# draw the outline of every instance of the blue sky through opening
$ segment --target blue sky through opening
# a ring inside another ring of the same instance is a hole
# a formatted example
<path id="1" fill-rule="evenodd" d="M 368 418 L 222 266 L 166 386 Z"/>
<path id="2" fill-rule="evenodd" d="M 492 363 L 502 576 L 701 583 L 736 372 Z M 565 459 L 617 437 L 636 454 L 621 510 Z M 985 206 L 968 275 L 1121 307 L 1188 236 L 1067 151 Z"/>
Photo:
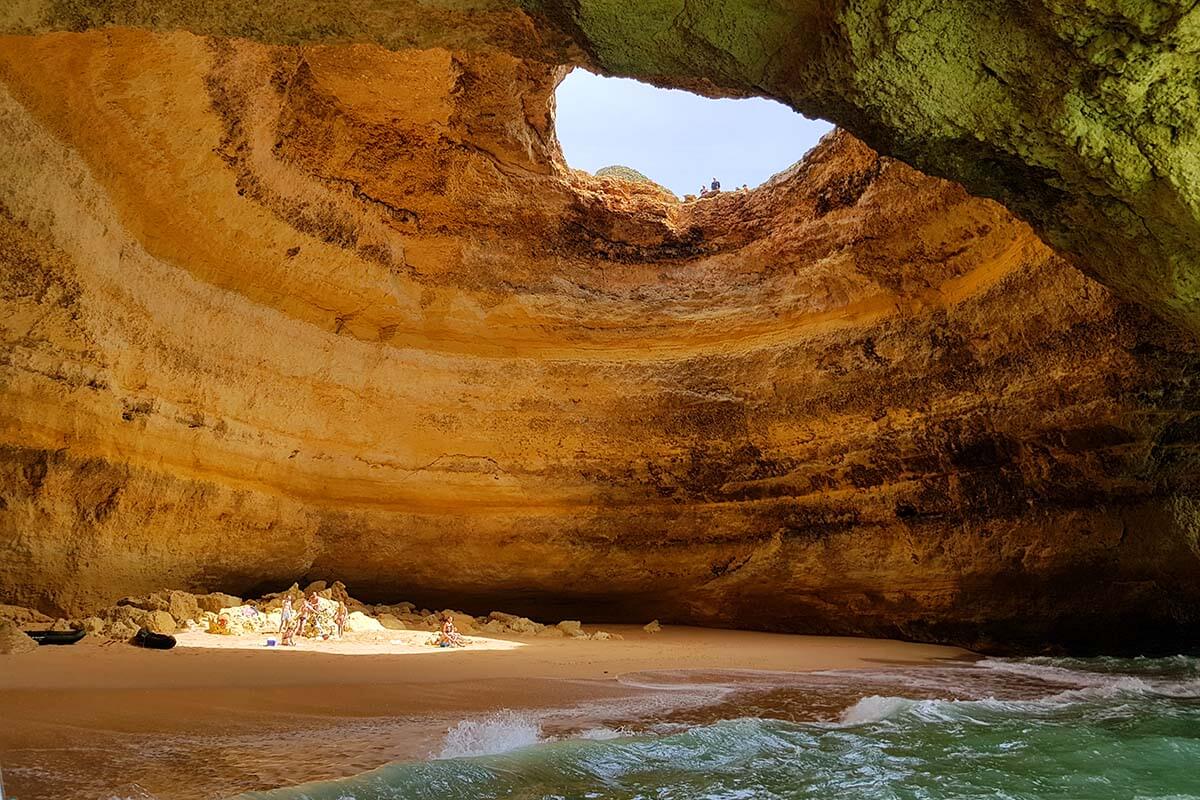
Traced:
<path id="1" fill-rule="evenodd" d="M 582 69 L 573 69 L 557 90 L 557 133 L 569 166 L 591 172 L 615 164 L 631 167 L 680 195 L 695 194 L 716 175 L 725 189 L 758 185 L 800 159 L 833 125 L 821 120 L 811 120 L 774 101 L 759 98 L 713 100 L 682 91 L 661 89 L 629 79 L 599 77 Z"/>

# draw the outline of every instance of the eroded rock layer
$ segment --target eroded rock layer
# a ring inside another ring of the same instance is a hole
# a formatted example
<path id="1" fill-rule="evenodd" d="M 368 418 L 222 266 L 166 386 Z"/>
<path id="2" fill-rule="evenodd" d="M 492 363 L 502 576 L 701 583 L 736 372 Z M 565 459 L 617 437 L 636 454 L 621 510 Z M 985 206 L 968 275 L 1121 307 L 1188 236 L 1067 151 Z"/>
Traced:
<path id="1" fill-rule="evenodd" d="M 566 169 L 554 138 L 552 93 L 562 69 L 496 52 L 283 45 L 114 29 L 3 39 L 0 55 L 0 600 L 71 614 L 164 587 L 251 593 L 308 578 L 341 578 L 361 597 L 607 619 L 668 620 L 798 631 L 899 636 L 1001 649 L 1174 647 L 1200 632 L 1200 507 L 1196 506 L 1198 349 L 1192 340 L 1070 268 L 1003 208 L 881 156 L 842 132 L 761 189 L 680 205 L 648 185 L 594 178 Z"/>
<path id="2" fill-rule="evenodd" d="M 571 64 L 713 94 L 769 96 L 849 129 L 880 150 L 935 175 L 959 181 L 976 195 L 998 199 L 1120 296 L 1137 301 L 1194 333 L 1200 333 L 1200 58 L 1200 6 L 1190 0 L 1061 3 L 1057 0 L 774 0 L 413 0 L 401 3 L 378 0 L 255 2 L 232 0 L 134 2 L 130 0 L 22 0 L 0 7 L 0 34 L 99 29 L 113 25 L 248 38 L 269 43 L 374 43 L 392 49 L 440 47 L 507 54 L 551 64 Z"/>

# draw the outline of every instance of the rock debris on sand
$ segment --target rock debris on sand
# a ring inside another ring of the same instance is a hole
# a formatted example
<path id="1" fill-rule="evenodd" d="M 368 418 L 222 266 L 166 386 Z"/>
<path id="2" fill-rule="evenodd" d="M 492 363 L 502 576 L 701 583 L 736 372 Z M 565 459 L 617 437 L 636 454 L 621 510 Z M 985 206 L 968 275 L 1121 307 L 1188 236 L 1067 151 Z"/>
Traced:
<path id="1" fill-rule="evenodd" d="M 309 593 L 316 592 L 320 603 L 344 603 L 349 611 L 345 631 L 352 634 L 380 634 L 389 631 L 438 631 L 445 617 L 452 616 L 459 631 L 467 635 L 560 638 L 583 640 L 619 640 L 622 636 L 604 631 L 587 632 L 580 620 L 564 620 L 554 624 L 543 624 L 519 615 L 498 611 L 477 617 L 460 610 L 446 609 L 437 612 L 418 608 L 411 602 L 369 605 L 352 597 L 342 581 L 309 583 L 302 591 L 296 583 L 283 591 L 248 600 L 218 592 L 197 595 L 178 590 L 156 592 L 143 596 L 129 596 L 78 620 L 54 619 L 33 609 L 9 605 L 0 606 L 0 618 L 8 628 L 31 642 L 20 630 L 82 630 L 94 637 L 125 642 L 143 628 L 155 633 L 202 631 L 217 634 L 247 635 L 272 634 L 279 632 L 283 600 L 290 596 L 296 609 Z"/>

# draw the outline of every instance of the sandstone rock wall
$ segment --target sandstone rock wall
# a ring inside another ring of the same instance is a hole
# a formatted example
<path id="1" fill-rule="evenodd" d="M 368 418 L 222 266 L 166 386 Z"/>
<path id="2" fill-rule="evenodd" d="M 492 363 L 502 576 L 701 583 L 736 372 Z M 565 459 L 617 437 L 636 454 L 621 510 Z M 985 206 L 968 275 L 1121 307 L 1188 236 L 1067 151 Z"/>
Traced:
<path id="1" fill-rule="evenodd" d="M 165 587 L 250 594 L 307 578 L 344 579 L 359 597 L 601 620 L 648 619 L 801 631 L 901 636 L 1002 649 L 1172 647 L 1200 630 L 1200 520 L 1197 516 L 1197 345 L 1069 267 L 1002 207 L 884 157 L 842 132 L 761 189 L 680 205 L 650 187 L 569 171 L 554 140 L 552 92 L 562 68 L 495 52 L 256 44 L 248 41 L 113 29 L 2 39 L 0 60 L 0 600 L 73 614 Z"/>
<path id="2" fill-rule="evenodd" d="M 1200 331 L 1200 98 L 1200 7 L 1188 0 L 1062 3 L 1057 0 L 765 0 L 411 0 L 402 3 L 379 0 L 256 2 L 233 0 L 134 2 L 130 0 L 23 0 L 0 7 L 0 34 L 75 31 L 121 26 L 249 38 L 270 43 L 375 43 L 394 50 L 445 47 L 458 51 L 499 52 L 548 64 L 571 64 L 716 95 L 772 97 L 810 115 L 831 119 L 885 153 L 933 174 L 959 181 L 975 195 L 999 199 L 1103 284 L 1196 334 Z"/>

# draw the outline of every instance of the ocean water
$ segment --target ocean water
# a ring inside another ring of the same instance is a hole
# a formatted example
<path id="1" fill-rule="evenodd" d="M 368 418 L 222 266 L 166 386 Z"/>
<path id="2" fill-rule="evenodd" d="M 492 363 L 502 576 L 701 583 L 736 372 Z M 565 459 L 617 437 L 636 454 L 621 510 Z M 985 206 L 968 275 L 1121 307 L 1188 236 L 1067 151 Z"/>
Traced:
<path id="1" fill-rule="evenodd" d="M 349 778 L 238 796 L 238 800 L 440 800 L 491 798 L 609 800 L 740 800 L 754 798 L 916 800 L 1052 798 L 1064 800 L 1200 800 L 1200 659 L 1181 657 L 1161 659 L 995 659 L 930 667 L 896 667 L 810 674 L 673 672 L 633 676 L 628 680 L 688 697 L 705 696 L 705 703 L 688 703 L 615 728 L 600 723 L 569 734 L 548 734 L 542 717 L 510 712 L 460 722 L 448 732 L 438 759 L 390 765 Z"/>

